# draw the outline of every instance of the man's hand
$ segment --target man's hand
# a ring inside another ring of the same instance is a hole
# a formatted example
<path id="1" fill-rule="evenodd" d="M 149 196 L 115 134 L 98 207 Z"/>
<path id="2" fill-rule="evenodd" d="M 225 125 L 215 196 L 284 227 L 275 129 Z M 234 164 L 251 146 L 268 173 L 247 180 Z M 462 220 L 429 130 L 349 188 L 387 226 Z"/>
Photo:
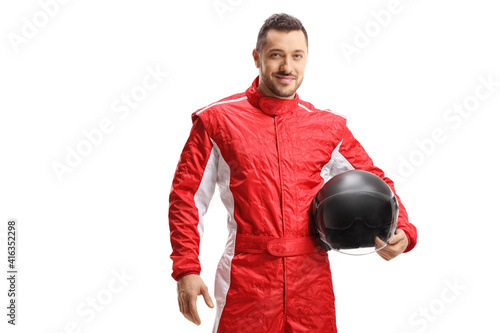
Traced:
<path id="1" fill-rule="evenodd" d="M 408 245 L 408 240 L 403 230 L 397 228 L 395 235 L 389 240 L 387 245 L 383 248 L 377 252 L 382 258 L 388 261 L 394 258 L 405 251 Z M 375 247 L 378 248 L 383 247 L 386 243 L 377 236 L 375 240 Z"/>
<path id="2" fill-rule="evenodd" d="M 198 314 L 196 303 L 198 294 L 204 296 L 205 303 L 211 308 L 215 307 L 209 294 L 208 289 L 199 275 L 195 274 L 190 274 L 180 278 L 177 282 L 177 286 L 179 309 L 183 316 L 197 325 L 202 324 Z"/>

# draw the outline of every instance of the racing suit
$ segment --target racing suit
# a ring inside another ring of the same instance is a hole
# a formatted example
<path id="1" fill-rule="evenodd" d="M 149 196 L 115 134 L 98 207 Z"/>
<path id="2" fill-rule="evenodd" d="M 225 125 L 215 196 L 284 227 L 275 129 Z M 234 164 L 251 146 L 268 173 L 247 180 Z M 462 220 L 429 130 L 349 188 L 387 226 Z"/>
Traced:
<path id="1" fill-rule="evenodd" d="M 213 332 L 336 332 L 334 296 L 327 252 L 316 241 L 310 218 L 311 202 L 323 184 L 337 174 L 354 169 L 364 170 L 375 174 L 383 179 L 395 193 L 393 182 L 377 167 L 347 127 L 345 118 L 332 112 L 317 109 L 311 104 L 300 99 L 297 93 L 291 101 L 264 96 L 258 89 L 258 76 L 245 92 L 231 96 L 198 110 L 192 114 L 193 126 L 178 163 L 170 193 L 169 220 L 173 266 L 172 277 L 176 280 L 187 274 L 199 274 L 201 269 L 198 257 L 200 241 L 203 231 L 203 220 L 217 183 L 222 201 L 228 212 L 228 238 L 225 250 L 218 264 L 215 283 L 216 317 Z M 398 228 L 405 232 L 409 242 L 406 253 L 416 245 L 416 228 L 409 223 L 406 210 L 396 194 L 399 204 Z"/>

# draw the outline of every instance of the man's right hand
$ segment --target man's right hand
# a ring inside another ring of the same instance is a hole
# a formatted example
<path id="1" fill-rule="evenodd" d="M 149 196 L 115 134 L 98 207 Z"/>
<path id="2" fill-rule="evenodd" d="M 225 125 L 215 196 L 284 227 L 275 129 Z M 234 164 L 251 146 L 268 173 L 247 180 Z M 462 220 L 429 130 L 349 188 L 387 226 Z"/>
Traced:
<path id="1" fill-rule="evenodd" d="M 202 324 L 198 314 L 196 303 L 198 294 L 204 297 L 205 302 L 210 308 L 214 307 L 213 303 L 208 291 L 207 287 L 199 275 L 195 274 L 191 274 L 184 276 L 177 281 L 177 286 L 179 309 L 183 316 L 197 325 Z"/>

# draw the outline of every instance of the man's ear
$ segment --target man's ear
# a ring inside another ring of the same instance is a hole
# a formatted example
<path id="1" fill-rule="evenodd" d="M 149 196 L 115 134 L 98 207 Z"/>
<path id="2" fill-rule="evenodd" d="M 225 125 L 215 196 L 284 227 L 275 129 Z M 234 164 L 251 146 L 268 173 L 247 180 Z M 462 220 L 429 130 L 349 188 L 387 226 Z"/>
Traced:
<path id="1" fill-rule="evenodd" d="M 254 59 L 254 61 L 256 68 L 260 68 L 260 58 L 259 54 L 255 48 L 252 53 L 252 55 Z"/>

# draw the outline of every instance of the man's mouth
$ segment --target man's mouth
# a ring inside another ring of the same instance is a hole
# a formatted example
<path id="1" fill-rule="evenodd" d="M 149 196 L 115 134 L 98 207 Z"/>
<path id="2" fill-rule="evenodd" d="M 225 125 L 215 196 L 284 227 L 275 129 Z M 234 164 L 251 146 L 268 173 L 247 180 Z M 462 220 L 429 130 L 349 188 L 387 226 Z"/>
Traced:
<path id="1" fill-rule="evenodd" d="M 282 83 L 283 83 L 287 84 L 295 80 L 295 77 L 291 75 L 275 75 L 276 78 Z"/>

